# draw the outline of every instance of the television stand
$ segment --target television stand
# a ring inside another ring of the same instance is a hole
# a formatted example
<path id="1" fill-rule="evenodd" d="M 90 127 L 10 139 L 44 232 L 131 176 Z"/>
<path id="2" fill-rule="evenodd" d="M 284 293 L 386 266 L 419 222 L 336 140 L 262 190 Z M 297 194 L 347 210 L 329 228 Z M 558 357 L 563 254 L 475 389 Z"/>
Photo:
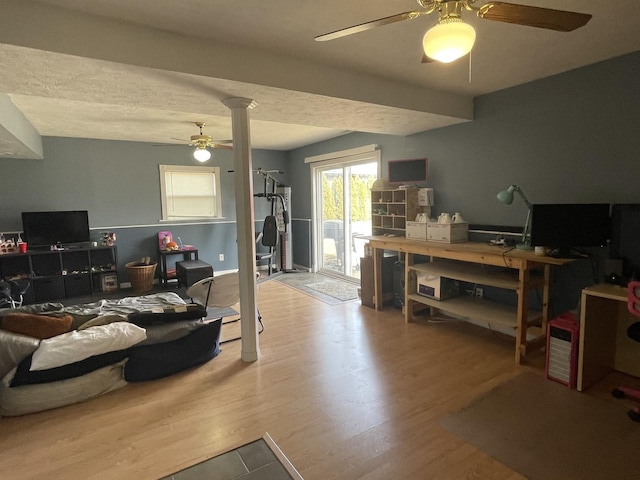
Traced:
<path id="1" fill-rule="evenodd" d="M 82 244 L 69 245 L 63 250 L 42 250 L 30 248 L 26 253 L 13 253 L 0 256 L 0 270 L 5 278 L 29 280 L 32 287 L 27 292 L 25 299 L 25 304 L 53 302 L 66 298 L 90 295 L 102 292 L 108 292 L 118 285 L 117 256 L 116 246 L 82 246 Z"/>
<path id="2" fill-rule="evenodd" d="M 80 242 L 78 243 L 69 243 L 67 244 L 59 243 L 55 245 L 55 251 L 66 251 L 71 250 L 88 249 L 92 246 L 91 242 Z"/>

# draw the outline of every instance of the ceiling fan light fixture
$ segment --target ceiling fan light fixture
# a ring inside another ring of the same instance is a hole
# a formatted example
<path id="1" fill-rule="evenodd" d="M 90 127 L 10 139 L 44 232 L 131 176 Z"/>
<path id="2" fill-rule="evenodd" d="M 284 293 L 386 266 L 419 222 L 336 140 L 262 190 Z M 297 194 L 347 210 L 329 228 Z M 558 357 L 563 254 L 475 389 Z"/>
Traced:
<path id="1" fill-rule="evenodd" d="M 211 157 L 211 152 L 205 147 L 197 147 L 194 151 L 193 155 L 195 159 L 199 162 L 204 162 L 208 161 Z"/>
<path id="2" fill-rule="evenodd" d="M 450 63 L 460 58 L 470 52 L 474 44 L 476 36 L 475 29 L 470 25 L 457 18 L 449 18 L 440 21 L 433 27 L 426 32 L 423 39 L 423 47 L 426 55 L 434 60 L 444 63 Z"/>

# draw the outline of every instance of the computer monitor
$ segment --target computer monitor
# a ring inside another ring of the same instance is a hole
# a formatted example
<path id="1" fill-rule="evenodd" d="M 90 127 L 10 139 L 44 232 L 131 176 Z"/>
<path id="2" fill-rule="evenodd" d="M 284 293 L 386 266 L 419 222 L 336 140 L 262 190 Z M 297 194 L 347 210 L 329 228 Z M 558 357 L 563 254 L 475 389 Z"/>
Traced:
<path id="1" fill-rule="evenodd" d="M 594 247 L 605 246 L 610 236 L 610 204 L 533 204 L 532 208 L 531 227 L 531 245 L 536 246 L 543 246 L 551 249 L 551 254 L 563 258 L 570 258 L 575 255 L 576 249 L 583 247 Z"/>
<path id="2" fill-rule="evenodd" d="M 621 259 L 623 263 L 623 268 L 622 273 L 624 278 L 629 279 L 640 279 L 640 204 L 613 204 L 611 220 L 612 225 L 611 234 L 610 258 L 617 259 Z"/>

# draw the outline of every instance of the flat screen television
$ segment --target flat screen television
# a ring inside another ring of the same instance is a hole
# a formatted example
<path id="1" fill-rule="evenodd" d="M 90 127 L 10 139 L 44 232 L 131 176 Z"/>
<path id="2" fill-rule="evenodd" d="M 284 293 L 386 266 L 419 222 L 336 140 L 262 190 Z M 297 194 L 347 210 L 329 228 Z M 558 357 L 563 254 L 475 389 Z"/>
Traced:
<path id="1" fill-rule="evenodd" d="M 406 184 L 426 182 L 428 177 L 428 160 L 425 158 L 421 158 L 417 159 L 393 160 L 388 162 L 388 180 L 389 184 Z"/>
<path id="2" fill-rule="evenodd" d="M 612 204 L 612 225 L 610 251 L 610 258 L 622 259 L 623 263 L 623 268 L 622 273 L 624 278 L 629 279 L 640 279 L 640 204 Z"/>
<path id="3" fill-rule="evenodd" d="M 610 204 L 533 204 L 532 208 L 531 227 L 531 245 L 536 246 L 545 246 L 552 250 L 551 254 L 563 258 L 570 258 L 575 255 L 575 250 L 584 247 L 594 247 L 605 246 L 610 236 Z"/>
<path id="4" fill-rule="evenodd" d="M 24 241 L 28 244 L 29 248 L 37 248 L 48 247 L 52 245 L 72 246 L 90 241 L 90 234 L 88 218 L 88 213 L 85 209 L 75 211 L 22 212 L 22 217 Z"/>

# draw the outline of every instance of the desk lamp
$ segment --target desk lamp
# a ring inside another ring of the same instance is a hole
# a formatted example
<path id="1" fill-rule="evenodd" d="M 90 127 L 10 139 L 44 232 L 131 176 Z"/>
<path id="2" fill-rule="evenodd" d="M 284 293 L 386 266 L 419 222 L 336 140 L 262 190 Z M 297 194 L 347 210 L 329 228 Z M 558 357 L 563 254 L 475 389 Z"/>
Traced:
<path id="1" fill-rule="evenodd" d="M 514 192 L 517 192 L 522 198 L 528 209 L 527 217 L 523 231 L 521 243 L 517 244 L 516 248 L 519 250 L 532 250 L 533 248 L 530 243 L 530 225 L 532 206 L 518 185 L 513 184 L 509 186 L 507 190 L 501 191 L 497 196 L 498 200 L 508 205 L 512 204 L 514 197 Z"/>

